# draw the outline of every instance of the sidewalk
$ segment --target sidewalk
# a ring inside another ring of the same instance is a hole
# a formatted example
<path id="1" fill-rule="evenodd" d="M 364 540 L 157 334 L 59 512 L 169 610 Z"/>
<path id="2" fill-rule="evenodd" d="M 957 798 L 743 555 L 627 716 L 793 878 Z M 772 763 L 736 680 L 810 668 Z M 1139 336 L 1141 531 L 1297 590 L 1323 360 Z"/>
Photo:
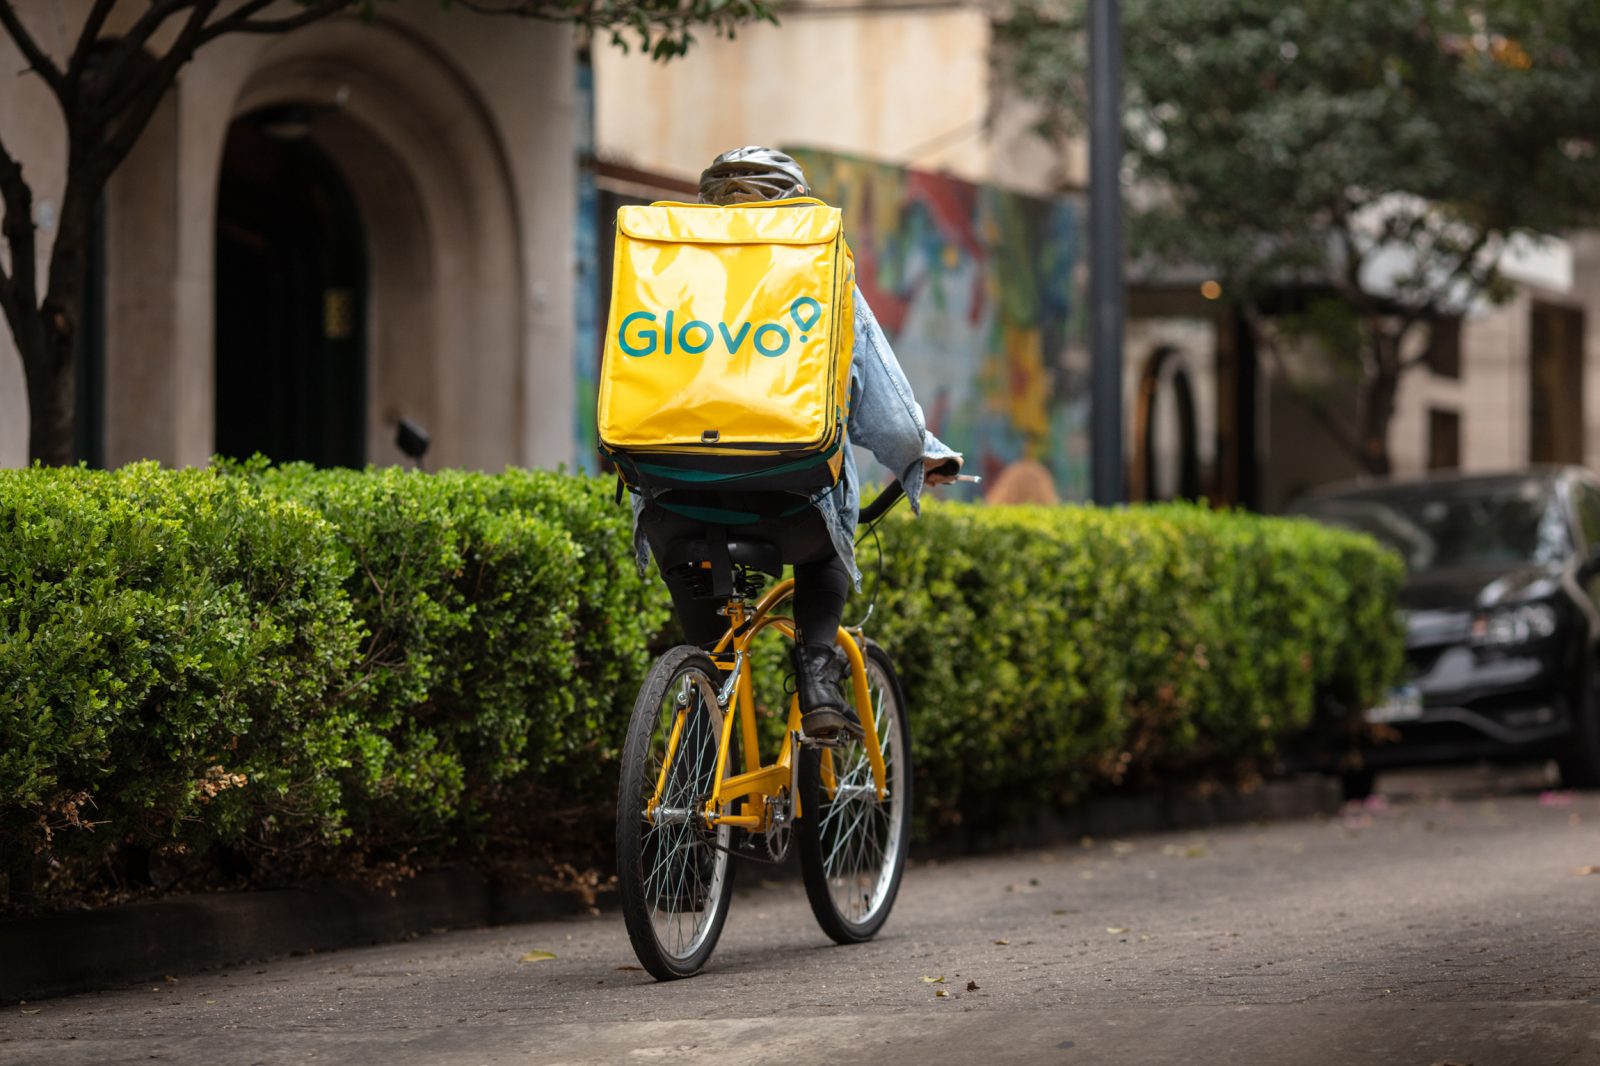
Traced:
<path id="1" fill-rule="evenodd" d="M 193 895 L 0 923 L 0 1004 L 61 995 L 230 966 L 249 961 L 399 941 L 425 933 L 541 920 L 578 913 L 569 897 L 534 891 L 509 891 L 472 870 L 427 872 L 389 892 L 338 884 L 302 889 Z M 1174 793 L 1100 797 L 1065 811 L 1042 811 L 1027 823 L 999 833 L 956 832 L 913 850 L 913 858 L 942 858 L 1170 830 L 1309 817 L 1339 810 L 1339 788 L 1330 778 L 1302 777 L 1267 783 L 1251 794 L 1221 793 L 1201 797 Z"/>

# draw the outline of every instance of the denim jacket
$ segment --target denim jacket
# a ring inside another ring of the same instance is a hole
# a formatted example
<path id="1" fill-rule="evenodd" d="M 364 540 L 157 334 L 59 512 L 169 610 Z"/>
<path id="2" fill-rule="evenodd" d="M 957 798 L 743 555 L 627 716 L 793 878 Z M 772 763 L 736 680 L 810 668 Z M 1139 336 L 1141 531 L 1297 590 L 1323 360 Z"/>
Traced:
<path id="1" fill-rule="evenodd" d="M 841 478 L 831 491 L 816 501 L 835 549 L 846 564 L 859 591 L 861 574 L 855 562 L 854 541 L 860 504 L 860 483 L 853 444 L 866 448 L 902 482 L 913 513 L 919 513 L 925 458 L 939 459 L 958 455 L 927 430 L 923 413 L 876 317 L 858 287 L 855 292 L 854 345 L 850 374 L 851 405 Z M 642 576 L 648 567 L 649 549 L 637 519 L 644 502 L 638 495 L 633 496 L 635 557 Z"/>

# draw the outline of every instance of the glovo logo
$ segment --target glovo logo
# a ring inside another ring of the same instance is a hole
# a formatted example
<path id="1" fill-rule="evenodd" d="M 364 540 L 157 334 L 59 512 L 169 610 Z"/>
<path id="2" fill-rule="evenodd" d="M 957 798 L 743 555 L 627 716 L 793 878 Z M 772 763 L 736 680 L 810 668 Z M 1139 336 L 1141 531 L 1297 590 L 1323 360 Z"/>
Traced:
<path id="1" fill-rule="evenodd" d="M 734 329 L 724 322 L 713 324 L 697 319 L 676 323 L 676 311 L 667 311 L 663 322 L 654 312 L 636 311 L 624 317 L 620 325 L 618 341 L 623 353 L 636 358 L 654 354 L 659 349 L 665 355 L 672 354 L 675 346 L 684 353 L 697 355 L 705 352 L 719 340 L 729 355 L 736 355 L 748 340 L 763 357 L 776 358 L 788 351 L 792 342 L 791 329 L 779 322 L 769 322 L 753 328 L 749 321 L 741 323 Z M 822 308 L 816 299 L 803 295 L 792 302 L 788 312 L 804 343 L 809 339 L 807 333 L 821 320 Z"/>

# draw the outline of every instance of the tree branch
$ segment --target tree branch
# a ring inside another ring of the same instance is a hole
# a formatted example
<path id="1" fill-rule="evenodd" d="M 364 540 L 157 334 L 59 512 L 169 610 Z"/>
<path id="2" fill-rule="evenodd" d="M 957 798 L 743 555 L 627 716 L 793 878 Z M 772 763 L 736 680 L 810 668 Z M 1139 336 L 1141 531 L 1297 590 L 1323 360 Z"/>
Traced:
<path id="1" fill-rule="evenodd" d="M 1349 301 L 1363 314 L 1370 315 L 1373 311 L 1371 295 L 1366 292 L 1361 280 L 1361 270 L 1364 262 L 1362 255 L 1358 250 L 1348 214 L 1338 211 L 1329 220 L 1344 253 L 1343 276 L 1335 282 Z"/>
<path id="2" fill-rule="evenodd" d="M 65 86 L 62 72 L 38 44 L 16 13 L 11 0 L 0 0 L 0 23 L 28 62 L 30 68 L 43 79 L 59 99 L 64 96 Z"/>
<path id="3" fill-rule="evenodd" d="M 573 22 L 578 25 L 596 27 L 636 26 L 641 15 L 648 24 L 676 29 L 701 20 L 704 16 L 697 15 L 691 8 L 682 8 L 641 0 L 622 2 L 618 0 L 591 0 L 578 11 L 567 10 L 561 3 L 550 0 L 511 0 L 507 3 L 496 4 L 481 0 L 452 0 L 458 5 L 472 12 L 485 15 L 512 16 L 552 22 Z"/>
<path id="4" fill-rule="evenodd" d="M 82 29 L 67 67 L 66 78 L 70 91 L 76 92 L 77 83 L 80 79 L 99 39 L 99 33 L 111 11 L 115 7 L 117 0 L 96 0 L 95 4 L 88 16 Z"/>
<path id="5" fill-rule="evenodd" d="M 21 167 L 0 141 L 0 199 L 5 209 L 0 225 L 11 256 L 10 276 L 5 279 L 6 298 L 11 305 L 7 311 L 14 311 L 25 305 L 31 307 L 37 303 L 35 230 L 32 215 L 32 192 L 23 176 Z"/>
<path id="6" fill-rule="evenodd" d="M 250 0 L 239 8 L 205 28 L 196 42 L 197 47 L 221 36 L 232 33 L 255 34 L 278 34 L 308 25 L 356 5 L 357 0 L 325 0 L 308 6 L 300 14 L 270 19 L 255 19 L 254 15 L 270 5 L 274 0 Z"/>
<path id="7" fill-rule="evenodd" d="M 103 60 L 103 71 L 91 84 L 102 90 L 94 94 L 92 111 L 82 116 L 87 125 L 104 127 L 120 111 L 131 92 L 128 87 L 130 80 L 136 77 L 129 65 L 136 56 L 146 58 L 145 45 L 167 20 L 186 8 L 194 7 L 199 0 L 152 0 L 145 12 L 129 29 L 116 38 Z M 209 0 L 208 8 L 214 8 L 218 0 Z"/>
<path id="8" fill-rule="evenodd" d="M 169 5 L 168 17 L 184 6 L 192 9 L 178 36 L 166 53 L 138 75 L 131 84 L 118 84 L 115 99 L 123 105 L 105 118 L 105 137 L 90 149 L 89 157 L 80 162 L 85 181 L 81 187 L 89 192 L 91 201 L 99 195 L 100 190 L 143 133 L 153 112 L 174 82 L 178 71 L 193 55 L 206 20 L 215 8 L 217 0 L 180 0 Z M 73 191 L 72 172 L 69 164 L 68 194 Z M 120 114 L 121 118 L 113 129 L 110 123 Z"/>
<path id="9" fill-rule="evenodd" d="M 1485 227 L 1475 238 L 1464 252 L 1453 269 L 1447 277 L 1446 285 L 1458 279 L 1467 279 L 1469 284 L 1476 287 L 1477 273 L 1474 269 L 1476 261 L 1493 236 L 1490 230 Z M 1493 265 L 1484 271 L 1485 275 L 1493 271 Z"/>

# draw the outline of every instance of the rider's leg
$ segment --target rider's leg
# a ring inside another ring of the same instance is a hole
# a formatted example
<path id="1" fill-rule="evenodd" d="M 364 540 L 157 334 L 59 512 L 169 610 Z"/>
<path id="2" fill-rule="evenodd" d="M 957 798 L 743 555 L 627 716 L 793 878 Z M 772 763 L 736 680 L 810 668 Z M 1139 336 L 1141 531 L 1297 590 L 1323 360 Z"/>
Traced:
<path id="1" fill-rule="evenodd" d="M 697 597 L 693 587 L 694 575 L 686 571 L 671 573 L 662 570 L 661 575 L 671 595 L 674 613 L 682 628 L 687 642 L 708 649 L 712 648 L 726 631 L 728 624 L 726 616 L 718 613 L 723 604 L 715 599 Z M 640 516 L 640 526 L 658 563 L 665 549 L 674 539 L 704 536 L 703 524 L 655 506 L 646 506 Z"/>
<path id="2" fill-rule="evenodd" d="M 842 619 L 851 584 L 848 570 L 843 560 L 832 550 L 831 545 L 826 557 L 794 565 L 795 588 L 793 610 L 801 641 L 833 645 L 837 631 Z"/>
<path id="3" fill-rule="evenodd" d="M 687 573 L 670 574 L 664 572 L 662 576 L 672 598 L 674 613 L 684 632 L 687 642 L 708 649 L 713 648 L 728 628 L 727 616 L 718 613 L 722 605 L 718 600 L 697 598 L 691 587 L 692 577 Z"/>
<path id="4" fill-rule="evenodd" d="M 843 731 L 859 736 L 862 728 L 851 704 L 840 696 L 839 683 L 843 675 L 843 658 L 835 648 L 835 639 L 850 587 L 849 571 L 830 545 L 823 556 L 794 565 L 795 587 L 793 610 L 799 635 L 792 652 L 802 712 L 802 728 L 809 736 L 828 736 Z"/>

